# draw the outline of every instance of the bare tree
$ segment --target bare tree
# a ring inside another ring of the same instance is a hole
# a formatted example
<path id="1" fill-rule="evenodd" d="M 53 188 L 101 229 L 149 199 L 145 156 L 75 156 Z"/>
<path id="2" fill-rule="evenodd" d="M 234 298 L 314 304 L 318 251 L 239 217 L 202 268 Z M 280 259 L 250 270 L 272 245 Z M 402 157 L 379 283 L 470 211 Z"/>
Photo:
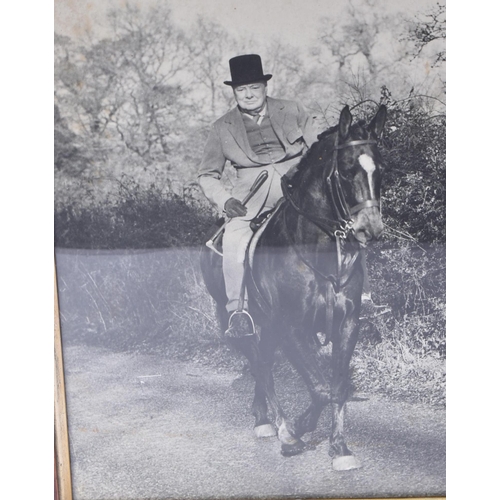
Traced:
<path id="1" fill-rule="evenodd" d="M 167 154 L 169 150 L 169 138 L 172 134 L 173 124 L 177 127 L 184 108 L 182 98 L 184 89 L 181 76 L 187 65 L 184 34 L 171 23 L 169 10 L 161 4 L 144 11 L 128 4 L 123 8 L 110 11 L 109 18 L 113 31 L 111 38 L 91 42 L 86 46 L 77 46 L 66 37 L 56 37 L 56 100 L 73 129 L 95 141 L 104 140 L 119 141 L 149 164 L 153 161 L 155 154 Z M 99 149 L 95 143 L 93 149 Z"/>
<path id="2" fill-rule="evenodd" d="M 220 114 L 226 111 L 230 104 L 227 98 L 228 93 L 224 93 L 223 81 L 228 79 L 228 59 L 233 56 L 237 41 L 219 24 L 199 16 L 193 29 L 193 34 L 188 42 L 189 54 L 190 54 L 189 69 L 196 87 L 193 91 L 192 98 L 203 122 L 211 122 Z"/>
<path id="3" fill-rule="evenodd" d="M 345 12 L 345 18 L 340 20 L 324 19 L 322 32 L 320 36 L 320 40 L 338 66 L 339 73 L 346 71 L 356 73 L 362 68 L 371 76 L 375 75 L 380 72 L 384 64 L 383 55 L 380 50 L 381 42 L 394 26 L 394 20 L 380 8 L 377 0 L 350 0 L 349 5 Z"/>
<path id="4" fill-rule="evenodd" d="M 387 10 L 383 0 L 350 0 L 349 6 L 342 15 L 334 19 L 324 19 L 322 31 L 319 38 L 320 45 L 316 47 L 313 55 L 318 64 L 328 72 L 328 77 L 335 87 L 335 100 L 337 109 L 345 104 L 352 104 L 369 100 L 378 101 L 381 87 L 385 86 L 390 89 L 397 98 L 419 94 L 441 98 L 443 90 L 441 69 L 430 62 L 432 58 L 429 54 L 439 46 L 438 40 L 444 42 L 444 9 L 439 7 L 428 15 L 420 14 L 414 20 L 410 20 L 404 13 Z M 444 60 L 445 52 L 441 52 L 436 59 Z"/>
<path id="5" fill-rule="evenodd" d="M 121 139 L 126 146 L 149 163 L 153 161 L 155 153 L 169 154 L 168 140 L 173 128 L 177 126 L 182 110 L 183 83 L 182 73 L 187 66 L 187 56 L 186 42 L 183 33 L 174 26 L 170 18 L 170 12 L 162 3 L 143 11 L 137 7 L 127 4 L 125 8 L 115 9 L 108 14 L 114 33 L 113 41 L 114 65 L 118 74 L 114 91 L 118 109 L 112 116 L 112 120 Z"/>
<path id="6" fill-rule="evenodd" d="M 429 12 L 419 15 L 410 24 L 408 39 L 414 43 L 415 47 L 415 56 L 419 55 L 427 48 L 432 46 L 433 56 L 433 65 L 435 66 L 446 61 L 446 50 L 445 46 L 446 34 L 446 13 L 444 5 L 437 3 Z"/>

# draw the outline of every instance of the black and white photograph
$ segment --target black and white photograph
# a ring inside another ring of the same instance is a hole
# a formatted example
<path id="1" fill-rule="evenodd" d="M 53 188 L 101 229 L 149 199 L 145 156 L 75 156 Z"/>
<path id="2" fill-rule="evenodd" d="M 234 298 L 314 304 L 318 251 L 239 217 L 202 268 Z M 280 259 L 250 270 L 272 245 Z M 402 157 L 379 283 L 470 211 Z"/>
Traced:
<path id="1" fill-rule="evenodd" d="M 54 217 L 56 294 L 61 397 L 58 414 L 68 455 L 55 457 L 71 471 L 59 500 L 114 500 L 446 497 L 446 7 L 444 1 L 428 0 L 54 0 Z"/>

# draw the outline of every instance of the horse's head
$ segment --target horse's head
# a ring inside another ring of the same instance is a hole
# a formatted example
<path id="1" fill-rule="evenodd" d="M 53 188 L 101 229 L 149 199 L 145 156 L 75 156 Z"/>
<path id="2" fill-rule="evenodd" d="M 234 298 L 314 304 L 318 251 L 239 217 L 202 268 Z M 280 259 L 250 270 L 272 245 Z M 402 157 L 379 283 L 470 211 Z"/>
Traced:
<path id="1" fill-rule="evenodd" d="M 383 231 L 383 226 L 380 210 L 380 194 L 382 159 L 377 147 L 377 141 L 385 124 L 386 116 L 386 107 L 381 105 L 375 116 L 368 125 L 364 120 L 352 125 L 352 116 L 348 106 L 345 106 L 341 113 L 334 147 L 333 164 L 327 178 L 334 203 L 342 218 L 351 222 L 351 230 L 354 237 L 363 245 L 372 239 L 377 239 Z"/>

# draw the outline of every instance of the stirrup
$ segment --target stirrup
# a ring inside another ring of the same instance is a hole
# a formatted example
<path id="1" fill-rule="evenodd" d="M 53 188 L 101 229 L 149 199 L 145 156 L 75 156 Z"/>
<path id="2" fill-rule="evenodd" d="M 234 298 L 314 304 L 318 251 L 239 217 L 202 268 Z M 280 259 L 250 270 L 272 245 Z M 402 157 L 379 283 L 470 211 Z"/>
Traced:
<path id="1" fill-rule="evenodd" d="M 233 317 L 236 315 L 242 314 L 248 316 L 249 319 L 251 324 L 251 329 L 252 329 L 251 333 L 246 334 L 242 335 L 242 337 L 246 336 L 250 337 L 251 336 L 257 336 L 258 339 L 258 335 L 255 328 L 255 324 L 253 319 L 249 312 L 243 309 L 239 310 L 237 308 L 230 316 L 228 322 L 228 327 L 225 333 L 226 333 L 231 329 L 233 325 L 232 324 Z"/>

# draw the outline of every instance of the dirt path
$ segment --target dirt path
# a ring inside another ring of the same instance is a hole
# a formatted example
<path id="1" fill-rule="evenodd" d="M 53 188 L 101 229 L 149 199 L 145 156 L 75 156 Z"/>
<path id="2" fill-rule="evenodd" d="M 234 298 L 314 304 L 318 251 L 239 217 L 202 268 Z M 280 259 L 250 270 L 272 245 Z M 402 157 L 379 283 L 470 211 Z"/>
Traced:
<path id="1" fill-rule="evenodd" d="M 300 456 L 285 458 L 281 456 L 279 443 L 274 437 L 258 441 L 252 434 L 253 419 L 249 411 L 253 387 L 251 377 L 233 372 L 216 372 L 204 366 L 169 360 L 159 356 L 120 354 L 98 348 L 73 346 L 65 349 L 65 360 L 74 492 L 75 500 L 170 498 L 286 496 L 303 497 L 433 495 L 443 495 L 445 491 L 445 432 L 444 411 L 397 403 L 389 403 L 372 397 L 349 402 L 347 434 L 350 446 L 363 463 L 363 468 L 356 471 L 332 472 L 328 455 L 328 425 L 326 411 L 317 430 L 307 438 L 317 447 Z M 295 390 L 300 400 L 304 393 L 298 385 Z M 278 395 L 282 388 L 277 380 Z"/>

